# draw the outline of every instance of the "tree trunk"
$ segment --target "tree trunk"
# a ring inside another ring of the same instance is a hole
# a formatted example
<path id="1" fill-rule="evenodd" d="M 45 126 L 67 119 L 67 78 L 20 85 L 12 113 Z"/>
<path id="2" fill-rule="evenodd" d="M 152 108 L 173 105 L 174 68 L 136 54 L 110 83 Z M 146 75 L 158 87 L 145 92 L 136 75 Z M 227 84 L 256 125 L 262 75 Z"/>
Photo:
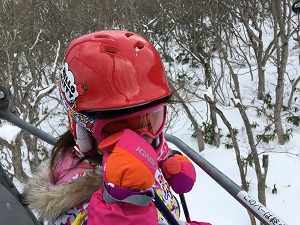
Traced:
<path id="1" fill-rule="evenodd" d="M 275 127 L 279 143 L 283 145 L 285 142 L 285 133 L 283 129 L 281 118 L 281 114 L 283 101 L 283 98 L 284 84 L 282 75 L 278 74 L 277 84 L 276 89 L 276 99 L 274 109 L 274 119 Z"/>
<path id="2" fill-rule="evenodd" d="M 12 162 L 14 170 L 14 173 L 17 179 L 21 182 L 26 182 L 28 178 L 27 174 L 24 171 L 24 169 L 22 163 L 22 153 L 21 148 L 22 144 L 21 143 L 21 139 L 22 135 L 20 134 L 23 132 L 20 132 L 17 136 L 15 141 L 14 143 L 9 145 L 8 148 L 11 149 L 12 155 Z"/>
<path id="3" fill-rule="evenodd" d="M 197 142 L 198 144 L 198 148 L 200 152 L 204 150 L 204 141 L 202 132 L 197 122 L 191 113 L 188 107 L 180 95 L 176 90 L 174 86 L 170 81 L 169 84 L 169 85 L 173 92 L 173 94 L 179 101 L 182 105 L 183 108 L 192 124 L 195 130 Z"/>
<path id="4" fill-rule="evenodd" d="M 234 99 L 232 99 L 232 100 L 234 104 L 239 110 L 245 126 L 249 144 L 253 158 L 254 162 L 256 175 L 258 184 L 258 199 L 260 203 L 266 206 L 266 202 L 265 189 L 266 184 L 265 183 L 267 174 L 262 173 L 259 159 L 258 152 L 256 147 L 252 130 L 250 122 L 246 113 L 244 106 L 240 103 L 242 102 L 235 103 Z"/>
<path id="5" fill-rule="evenodd" d="M 213 140 L 214 146 L 219 147 L 220 145 L 220 132 L 218 126 L 217 120 L 216 113 L 215 109 L 210 105 L 210 116 L 213 129 Z"/>
<path id="6" fill-rule="evenodd" d="M 265 75 L 264 71 L 262 67 L 258 66 L 258 92 L 257 96 L 259 100 L 262 100 L 264 98 L 265 94 Z"/>
<path id="7" fill-rule="evenodd" d="M 237 138 L 236 137 L 233 129 L 230 123 L 227 119 L 223 113 L 220 109 L 216 107 L 215 102 L 213 102 L 206 94 L 204 97 L 209 104 L 211 108 L 213 108 L 215 112 L 219 115 L 224 123 L 228 129 L 230 133 L 233 144 L 235 151 L 237 164 L 239 169 L 241 182 L 242 183 L 242 187 L 247 193 L 249 190 L 249 189 L 246 178 L 246 174 L 244 169 L 241 156 Z M 247 211 L 250 219 L 251 225 L 256 225 L 256 221 L 254 215 L 249 211 Z"/>
<path id="8" fill-rule="evenodd" d="M 291 10 L 285 10 L 287 4 L 286 0 L 282 1 L 283 0 L 274 0 L 271 5 L 271 11 L 273 15 L 274 21 L 274 34 L 277 34 L 274 39 L 275 40 L 276 56 L 276 61 L 277 71 L 278 75 L 276 88 L 275 93 L 276 91 L 276 97 L 274 109 L 274 120 L 277 136 L 280 144 L 284 144 L 286 139 L 285 137 L 285 133 L 283 129 L 281 118 L 281 113 L 283 105 L 284 81 L 284 75 L 286 71 L 287 62 L 288 56 L 289 39 L 291 34 Z M 286 12 L 289 11 L 289 13 Z"/>
<path id="9" fill-rule="evenodd" d="M 293 99 L 297 97 L 294 97 L 294 94 L 296 90 L 297 84 L 298 84 L 300 80 L 300 76 L 295 80 L 297 81 L 292 82 L 292 86 L 290 96 L 288 102 L 288 107 L 291 107 Z"/>

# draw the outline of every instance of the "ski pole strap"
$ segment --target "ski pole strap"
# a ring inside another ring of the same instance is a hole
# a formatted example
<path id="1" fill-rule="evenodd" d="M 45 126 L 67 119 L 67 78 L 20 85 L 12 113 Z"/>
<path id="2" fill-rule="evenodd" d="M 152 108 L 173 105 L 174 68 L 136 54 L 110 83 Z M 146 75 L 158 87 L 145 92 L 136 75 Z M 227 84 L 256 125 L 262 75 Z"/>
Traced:
<path id="1" fill-rule="evenodd" d="M 167 207 L 157 194 L 158 193 L 155 193 L 154 202 L 154 203 L 156 207 L 167 221 L 169 225 L 179 225 L 179 222 L 176 220 Z"/>

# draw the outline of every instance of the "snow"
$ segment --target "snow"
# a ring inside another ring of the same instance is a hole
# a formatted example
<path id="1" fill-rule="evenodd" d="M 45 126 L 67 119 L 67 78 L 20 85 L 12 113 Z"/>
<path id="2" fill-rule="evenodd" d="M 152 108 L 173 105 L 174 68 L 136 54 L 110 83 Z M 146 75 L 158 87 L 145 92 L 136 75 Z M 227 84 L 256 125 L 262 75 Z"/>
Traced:
<path id="1" fill-rule="evenodd" d="M 300 147 L 300 129 L 293 126 L 293 137 L 283 146 L 279 145 L 276 139 L 272 142 L 258 147 L 260 153 L 269 155 L 269 168 L 266 183 L 267 187 L 266 190 L 267 208 L 288 225 L 295 225 L 299 224 L 298 213 L 300 209 L 300 181 L 299 177 L 300 171 L 300 163 L 299 159 Z M 221 224 L 226 225 L 238 224 L 251 225 L 247 210 L 215 181 L 198 167 L 196 165 L 197 173 L 197 180 L 194 188 L 190 193 L 185 194 L 189 208 L 191 219 L 198 221 L 208 221 L 215 225 Z M 205 144 L 205 150 L 199 154 L 237 184 L 241 184 L 238 167 L 237 168 L 235 153 L 233 149 L 225 149 L 224 143 L 227 138 L 223 137 L 219 149 Z M 238 109 L 228 106 L 222 106 L 218 105 L 234 129 L 239 130 L 239 146 L 242 153 L 247 154 L 249 150 L 242 120 Z M 239 79 L 242 89 L 242 93 L 243 103 L 247 102 L 250 105 L 251 100 L 254 95 L 255 91 L 251 91 L 251 86 L 250 76 L 244 76 Z M 181 139 L 191 147 L 197 151 L 197 141 L 191 138 L 192 133 L 189 129 L 185 128 L 177 131 L 174 135 Z M 248 193 L 257 200 L 257 181 L 255 172 L 253 168 L 248 168 L 247 180 L 250 184 Z M 256 132 L 262 132 L 266 124 L 263 117 L 258 117 L 256 113 L 250 108 L 247 111 L 249 119 L 260 126 L 256 128 Z M 225 135 L 226 126 L 219 120 L 219 126 Z M 268 83 L 277 84 L 267 74 Z M 272 194 L 272 190 L 275 184 L 277 189 L 277 194 Z M 273 70 L 269 67 L 270 75 Z M 204 107 L 196 106 L 198 109 Z M 239 100 L 235 99 L 236 103 Z M 299 105 L 299 102 L 294 103 Z M 184 219 L 184 214 L 181 218 Z"/>
<path id="2" fill-rule="evenodd" d="M 20 128 L 12 125 L 4 124 L 6 125 L 1 126 L 0 129 L 0 138 L 4 139 L 5 140 L 9 143 L 11 144 L 15 141 L 15 137 L 16 138 L 18 134 L 21 130 Z"/>
<path id="3" fill-rule="evenodd" d="M 197 180 L 193 189 L 190 193 L 185 194 L 190 214 L 192 220 L 199 221 L 208 221 L 215 225 L 229 225 L 236 224 L 251 225 L 249 217 L 245 208 L 215 181 L 201 169 L 195 165 L 197 173 Z M 267 208 L 288 225 L 295 225 L 299 224 L 298 213 L 300 209 L 300 179 L 299 181 L 300 166 L 299 159 L 293 156 L 282 153 L 271 152 L 269 155 L 269 169 L 267 179 L 267 187 L 266 192 L 267 204 Z M 200 153 L 204 158 L 229 178 L 240 186 L 239 172 L 236 163 L 234 150 L 229 150 L 222 146 L 218 149 L 210 146 L 206 147 L 204 151 Z M 247 179 L 250 183 L 250 189 L 249 194 L 257 200 L 257 184 L 254 169 L 249 171 Z M 181 138 L 192 148 L 196 150 L 196 143 L 186 135 L 175 135 Z M 300 133 L 295 136 L 293 145 L 300 144 Z M 273 185 L 276 184 L 277 194 L 272 194 Z M 184 220 L 183 212 L 181 216 Z M 256 224 L 259 224 L 258 219 Z"/>

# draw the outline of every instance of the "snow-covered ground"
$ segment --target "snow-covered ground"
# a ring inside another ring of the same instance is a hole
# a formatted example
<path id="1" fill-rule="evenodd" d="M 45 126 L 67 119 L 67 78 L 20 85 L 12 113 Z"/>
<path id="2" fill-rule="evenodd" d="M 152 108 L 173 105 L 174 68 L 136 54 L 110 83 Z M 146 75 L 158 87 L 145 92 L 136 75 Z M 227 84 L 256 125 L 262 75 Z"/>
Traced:
<path id="1" fill-rule="evenodd" d="M 248 214 L 244 207 L 227 192 L 209 176 L 197 166 L 197 180 L 194 189 L 189 193 L 185 195 L 192 220 L 201 221 L 208 221 L 215 225 L 251 225 Z M 300 163 L 298 158 L 282 153 L 269 153 L 269 169 L 267 179 L 267 187 L 266 191 L 267 203 L 267 208 L 287 224 L 291 225 L 295 225 L 299 224 L 300 196 L 300 181 L 299 177 L 300 171 Z M 203 157 L 217 168 L 224 174 L 240 186 L 240 181 L 238 168 L 236 162 L 234 150 L 229 150 L 223 147 L 217 149 L 212 147 L 207 147 L 207 149 L 200 153 Z M 257 199 L 257 186 L 256 177 L 253 169 L 249 169 L 249 175 L 247 179 L 250 183 L 250 189 L 249 194 Z M 194 140 L 185 135 L 176 135 L 184 140 L 191 147 L 196 148 L 196 144 Z M 299 153 L 300 138 L 300 134 L 294 134 L 294 139 L 289 145 L 297 147 Z M 276 184 L 277 194 L 272 194 L 273 185 Z"/>

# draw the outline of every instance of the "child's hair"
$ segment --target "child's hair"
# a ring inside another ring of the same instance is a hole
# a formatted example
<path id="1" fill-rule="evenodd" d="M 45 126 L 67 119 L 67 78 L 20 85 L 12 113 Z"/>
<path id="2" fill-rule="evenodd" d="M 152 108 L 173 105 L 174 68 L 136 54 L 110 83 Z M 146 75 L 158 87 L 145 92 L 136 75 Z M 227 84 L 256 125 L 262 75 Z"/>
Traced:
<path id="1" fill-rule="evenodd" d="M 69 148 L 73 148 L 75 144 L 75 141 L 73 136 L 70 130 L 69 130 L 65 132 L 65 133 L 61 135 L 55 144 L 52 150 L 51 154 L 50 165 L 49 163 L 51 178 L 52 182 L 55 183 L 57 182 L 57 178 L 55 175 L 55 170 L 56 172 L 58 162 L 60 158 L 65 158 L 63 157 L 67 154 L 65 153 L 71 149 Z"/>

